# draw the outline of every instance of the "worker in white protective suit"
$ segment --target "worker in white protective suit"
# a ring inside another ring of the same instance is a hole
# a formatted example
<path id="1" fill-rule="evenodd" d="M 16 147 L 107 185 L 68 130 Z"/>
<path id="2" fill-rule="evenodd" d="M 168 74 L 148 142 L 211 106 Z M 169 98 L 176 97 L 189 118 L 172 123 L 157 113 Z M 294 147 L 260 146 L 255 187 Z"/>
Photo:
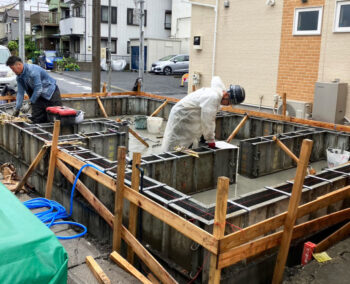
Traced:
<path id="1" fill-rule="evenodd" d="M 162 145 L 162 149 L 164 152 L 169 151 L 173 151 L 175 146 L 179 146 L 189 148 L 192 144 L 194 149 L 197 145 L 202 134 L 209 147 L 215 148 L 215 121 L 217 112 L 220 110 L 220 105 L 238 104 L 244 101 L 245 96 L 245 92 L 243 88 L 237 85 L 230 85 L 229 90 L 226 90 L 222 80 L 218 77 L 213 77 L 212 79 L 210 88 L 202 88 L 189 94 L 179 101 L 171 110 L 166 128 L 164 133 L 164 137 Z"/>

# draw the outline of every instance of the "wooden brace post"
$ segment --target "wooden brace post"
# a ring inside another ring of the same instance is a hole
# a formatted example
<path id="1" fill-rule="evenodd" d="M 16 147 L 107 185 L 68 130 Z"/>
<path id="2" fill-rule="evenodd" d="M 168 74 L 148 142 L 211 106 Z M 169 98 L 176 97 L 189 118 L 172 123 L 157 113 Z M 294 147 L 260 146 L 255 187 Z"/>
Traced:
<path id="1" fill-rule="evenodd" d="M 92 256 L 87 256 L 86 259 L 86 263 L 87 265 L 90 269 L 99 283 L 102 284 L 110 284 L 111 282 L 109 278 L 107 276 L 102 269 L 94 259 Z"/>
<path id="2" fill-rule="evenodd" d="M 162 103 L 150 116 L 151 117 L 155 116 L 168 104 L 168 100 L 164 100 L 166 101 Z"/>
<path id="3" fill-rule="evenodd" d="M 100 97 L 96 97 L 98 104 L 102 113 L 105 118 L 108 118 L 108 116 L 103 105 L 101 100 Z"/>
<path id="4" fill-rule="evenodd" d="M 117 183 L 115 197 L 115 204 L 113 236 L 113 251 L 116 251 L 120 253 L 121 249 L 121 241 L 122 219 L 123 209 L 124 189 L 125 167 L 126 151 L 126 147 L 120 146 L 118 149 L 118 156 L 117 179 Z"/>
<path id="5" fill-rule="evenodd" d="M 131 188 L 136 191 L 139 192 L 140 180 L 140 174 L 138 169 L 137 166 L 140 166 L 141 162 L 141 154 L 139 153 L 133 153 L 132 173 Z M 132 203 L 130 203 L 129 214 L 129 226 L 128 226 L 130 233 L 134 236 L 136 236 L 138 210 L 138 206 Z M 127 259 L 133 266 L 134 260 L 134 253 L 132 249 L 132 247 L 128 246 L 127 253 Z"/>
<path id="6" fill-rule="evenodd" d="M 222 238 L 224 236 L 226 220 L 227 207 L 227 203 L 229 184 L 229 179 L 226 177 L 219 177 L 218 182 L 217 189 L 216 202 L 214 222 L 213 236 L 218 239 Z M 209 277 L 209 283 L 220 283 L 221 269 L 217 269 L 218 259 L 218 255 L 212 254 L 210 258 Z"/>
<path id="7" fill-rule="evenodd" d="M 279 284 L 282 282 L 284 269 L 287 258 L 291 240 L 292 238 L 293 229 L 296 219 L 297 215 L 298 205 L 300 201 L 302 190 L 307 168 L 312 149 L 313 141 L 308 139 L 304 139 L 302 144 L 301 153 L 297 168 L 295 180 L 292 190 L 292 194 L 289 203 L 287 214 L 285 220 L 284 226 L 284 230 L 282 234 L 281 244 L 276 263 L 272 283 L 275 284 Z"/>
<path id="8" fill-rule="evenodd" d="M 232 139 L 236 136 L 240 129 L 242 128 L 249 116 L 246 114 L 244 117 L 234 130 L 231 134 L 226 141 L 228 143 L 230 143 Z"/>
<path id="9" fill-rule="evenodd" d="M 133 130 L 129 127 L 129 132 L 138 140 L 147 147 L 149 147 L 149 144 L 143 139 Z"/>
<path id="10" fill-rule="evenodd" d="M 56 162 L 58 140 L 60 131 L 60 120 L 55 120 L 54 125 L 53 135 L 52 138 L 51 151 L 49 163 L 48 173 L 47 178 L 46 189 L 45 198 L 50 199 L 51 199 L 52 188 L 54 175 L 55 170 Z"/>

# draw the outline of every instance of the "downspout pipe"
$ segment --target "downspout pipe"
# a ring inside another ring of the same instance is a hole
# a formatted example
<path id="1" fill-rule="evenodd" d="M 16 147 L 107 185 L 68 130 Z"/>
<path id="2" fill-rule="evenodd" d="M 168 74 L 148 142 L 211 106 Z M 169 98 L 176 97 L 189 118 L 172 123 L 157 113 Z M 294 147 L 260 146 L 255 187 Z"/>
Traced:
<path id="1" fill-rule="evenodd" d="M 214 5 L 201 3 L 195 2 L 189 2 L 193 5 L 211 8 L 213 8 L 215 13 L 215 19 L 214 28 L 213 41 L 212 60 L 212 78 L 215 74 L 215 70 L 216 56 L 216 51 L 217 33 L 218 14 L 218 4 L 219 0 L 216 0 L 216 4 Z"/>

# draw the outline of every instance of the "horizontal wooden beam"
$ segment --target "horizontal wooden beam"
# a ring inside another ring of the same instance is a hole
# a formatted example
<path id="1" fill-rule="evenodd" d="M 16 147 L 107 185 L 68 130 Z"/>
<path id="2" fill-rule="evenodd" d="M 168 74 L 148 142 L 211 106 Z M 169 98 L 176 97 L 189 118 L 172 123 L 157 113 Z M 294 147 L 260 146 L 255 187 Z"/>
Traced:
<path id="1" fill-rule="evenodd" d="M 278 228 L 283 225 L 287 213 L 286 212 L 279 215 L 275 216 L 253 225 L 236 232 L 230 234 L 221 239 L 219 243 L 219 251 L 224 252 L 234 247 L 245 243 Z M 322 196 L 315 200 L 298 207 L 297 219 L 309 213 L 325 207 L 331 204 L 344 199 L 350 197 L 350 185 L 345 187 L 337 190 Z"/>
<path id="2" fill-rule="evenodd" d="M 251 241 L 247 243 L 220 254 L 219 255 L 218 268 L 222 269 L 229 266 L 234 264 L 242 260 L 256 255 L 279 245 L 281 240 L 283 231 L 278 232 L 259 239 Z M 350 208 L 348 208 L 307 222 L 294 227 L 293 232 L 292 239 L 295 239 L 306 236 L 346 220 L 350 220 Z"/>
<path id="3" fill-rule="evenodd" d="M 190 222 L 163 207 L 157 203 L 146 197 L 126 186 L 125 185 L 124 193 L 124 197 L 134 204 L 138 205 L 141 208 L 175 229 L 186 236 L 199 244 L 214 254 L 218 254 L 218 240 L 214 236 L 198 227 Z"/>
<path id="4" fill-rule="evenodd" d="M 93 169 L 95 168 L 88 167 L 83 170 L 83 173 L 87 175 L 111 190 L 115 192 L 116 188 L 116 180 L 109 176 L 100 172 L 100 171 Z M 61 159 L 61 160 L 79 170 L 82 166 L 86 164 L 86 163 L 64 152 L 60 150 L 59 150 L 57 154 L 57 158 Z"/>

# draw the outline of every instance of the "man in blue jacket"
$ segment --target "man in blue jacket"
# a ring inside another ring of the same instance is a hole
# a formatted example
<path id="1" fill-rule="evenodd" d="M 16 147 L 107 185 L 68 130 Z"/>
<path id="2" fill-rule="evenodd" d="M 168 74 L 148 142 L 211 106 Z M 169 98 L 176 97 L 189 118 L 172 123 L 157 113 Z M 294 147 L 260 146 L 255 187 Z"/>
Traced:
<path id="1" fill-rule="evenodd" d="M 33 123 L 44 123 L 48 121 L 47 119 L 46 108 L 50 106 L 62 106 L 60 92 L 55 80 L 49 76 L 47 72 L 39 66 L 31 64 L 23 64 L 21 58 L 14 56 L 10 56 L 6 63 L 17 76 L 16 80 L 17 80 L 18 89 L 16 99 L 16 105 L 12 116 L 18 116 L 21 109 L 21 107 L 23 112 L 28 111 L 31 104 L 32 108 L 32 119 Z M 25 92 L 27 93 L 30 99 L 29 104 L 27 104 L 22 106 Z"/>

